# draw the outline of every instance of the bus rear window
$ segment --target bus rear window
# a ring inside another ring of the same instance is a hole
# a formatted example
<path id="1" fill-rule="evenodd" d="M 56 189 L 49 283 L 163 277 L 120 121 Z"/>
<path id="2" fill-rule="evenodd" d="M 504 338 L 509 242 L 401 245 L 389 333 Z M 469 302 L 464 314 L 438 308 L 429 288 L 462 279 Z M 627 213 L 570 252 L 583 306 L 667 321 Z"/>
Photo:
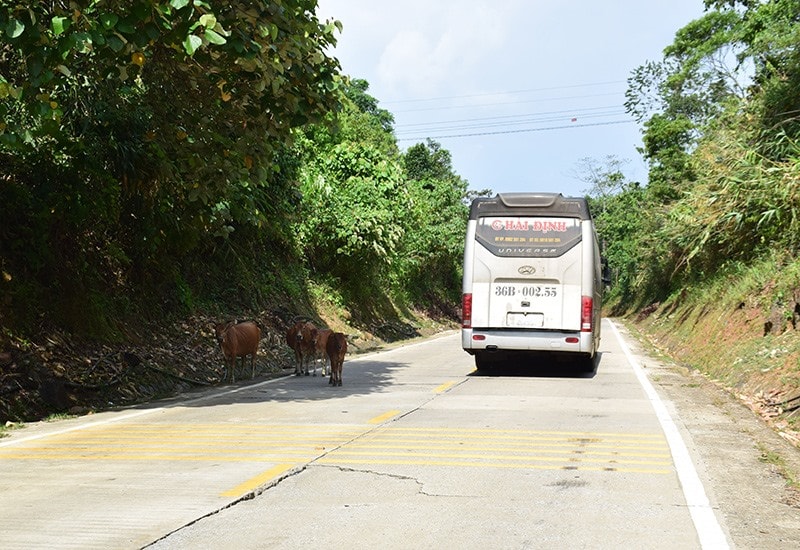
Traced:
<path id="1" fill-rule="evenodd" d="M 477 220 L 476 240 L 493 254 L 500 257 L 559 257 L 581 241 L 581 227 L 579 219 L 563 217 L 521 217 L 503 216 L 501 217 L 482 217 Z"/>

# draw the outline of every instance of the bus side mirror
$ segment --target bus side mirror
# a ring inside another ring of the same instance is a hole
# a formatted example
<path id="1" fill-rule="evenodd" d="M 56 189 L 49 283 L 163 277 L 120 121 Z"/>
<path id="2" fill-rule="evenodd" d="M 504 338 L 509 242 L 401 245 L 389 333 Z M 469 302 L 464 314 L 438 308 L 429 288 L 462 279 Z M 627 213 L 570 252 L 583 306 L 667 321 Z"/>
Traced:
<path id="1" fill-rule="evenodd" d="M 602 283 L 606 286 L 611 286 L 611 271 L 608 262 L 607 258 L 601 258 L 602 273 L 601 277 L 602 279 Z"/>

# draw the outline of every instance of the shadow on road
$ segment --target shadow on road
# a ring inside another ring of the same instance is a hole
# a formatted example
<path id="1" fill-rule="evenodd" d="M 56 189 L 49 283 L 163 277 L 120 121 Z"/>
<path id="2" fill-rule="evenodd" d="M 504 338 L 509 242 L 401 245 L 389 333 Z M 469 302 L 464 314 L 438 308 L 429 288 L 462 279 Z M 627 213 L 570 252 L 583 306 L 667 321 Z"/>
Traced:
<path id="1" fill-rule="evenodd" d="M 347 396 L 375 394 L 383 391 L 394 382 L 396 373 L 408 367 L 405 363 L 379 361 L 356 361 L 350 364 L 346 361 L 342 372 L 343 385 L 335 387 L 328 385 L 328 376 L 295 376 L 289 369 L 281 376 L 266 380 L 249 380 L 217 387 L 211 390 L 205 389 L 190 392 L 134 408 L 148 408 L 152 406 L 174 403 L 189 407 L 203 407 L 252 402 L 308 402 L 342 398 Z"/>
<path id="2" fill-rule="evenodd" d="M 545 378 L 594 378 L 601 360 L 602 353 L 599 353 L 590 366 L 585 360 L 566 357 L 559 357 L 551 354 L 547 355 L 522 355 L 504 359 L 493 363 L 489 366 L 473 372 L 469 376 L 478 377 L 521 377 L 534 378 L 538 377 Z"/>

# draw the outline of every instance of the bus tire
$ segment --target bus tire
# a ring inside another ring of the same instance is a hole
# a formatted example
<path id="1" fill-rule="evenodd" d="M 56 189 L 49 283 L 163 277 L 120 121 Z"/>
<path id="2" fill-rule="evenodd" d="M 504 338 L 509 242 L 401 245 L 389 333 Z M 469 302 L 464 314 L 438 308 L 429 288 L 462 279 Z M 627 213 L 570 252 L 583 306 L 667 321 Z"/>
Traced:
<path id="1" fill-rule="evenodd" d="M 592 373 L 596 372 L 598 362 L 599 358 L 597 354 L 591 355 L 587 354 L 581 358 L 580 362 L 581 366 L 581 370 L 587 373 Z"/>
<path id="2" fill-rule="evenodd" d="M 488 373 L 494 370 L 496 365 L 496 362 L 488 359 L 483 353 L 475 353 L 475 365 L 478 372 L 484 374 Z"/>

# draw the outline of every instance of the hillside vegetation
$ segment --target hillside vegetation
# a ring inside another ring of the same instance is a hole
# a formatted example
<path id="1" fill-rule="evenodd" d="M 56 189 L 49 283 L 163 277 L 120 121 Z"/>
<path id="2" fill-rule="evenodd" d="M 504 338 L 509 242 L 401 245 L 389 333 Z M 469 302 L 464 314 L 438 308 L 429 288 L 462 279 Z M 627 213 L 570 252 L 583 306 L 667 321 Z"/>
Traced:
<path id="1" fill-rule="evenodd" d="M 467 183 L 452 171 L 450 153 L 434 142 L 420 143 L 401 153 L 393 135 L 393 117 L 367 93 L 368 83 L 342 75 L 338 61 L 329 54 L 342 24 L 315 18 L 315 2 L 295 0 L 214 3 L 167 0 L 4 3 L 0 15 L 0 341 L 0 419 L 21 420 L 87 403 L 118 404 L 170 393 L 175 379 L 182 384 L 215 384 L 221 362 L 209 327 L 213 321 L 251 317 L 263 324 L 275 365 L 281 365 L 282 336 L 295 317 L 302 315 L 323 324 L 336 323 L 367 342 L 389 340 L 416 333 L 429 313 L 452 323 L 460 297 L 458 273 L 467 208 Z"/>
<path id="2" fill-rule="evenodd" d="M 791 427 L 800 401 L 800 149 L 800 2 L 796 0 L 763 1 L 706 1 L 707 15 L 677 31 L 674 43 L 664 50 L 664 59 L 639 66 L 629 80 L 627 109 L 644 125 L 642 153 L 650 167 L 648 186 L 625 180 L 616 158 L 594 169 L 591 178 L 597 222 L 616 278 L 607 303 L 610 314 L 630 314 L 660 347 L 692 367 L 700 369 Z"/>

